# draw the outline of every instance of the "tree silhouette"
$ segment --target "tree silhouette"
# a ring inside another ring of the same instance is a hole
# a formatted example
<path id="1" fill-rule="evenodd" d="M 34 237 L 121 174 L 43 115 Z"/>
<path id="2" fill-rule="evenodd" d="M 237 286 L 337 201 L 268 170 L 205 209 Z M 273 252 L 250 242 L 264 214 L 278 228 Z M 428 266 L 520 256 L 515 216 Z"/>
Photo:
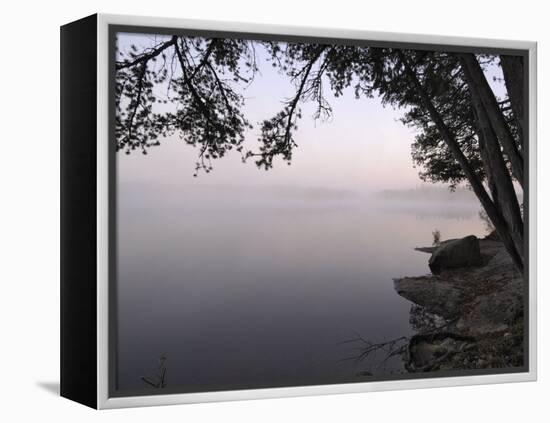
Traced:
<path id="1" fill-rule="evenodd" d="M 379 96 L 383 104 L 404 109 L 403 123 L 417 129 L 417 135 L 412 146 L 412 156 L 423 180 L 448 183 L 452 188 L 465 181 L 475 193 L 518 269 L 523 270 L 523 220 L 513 181 L 523 187 L 523 62 L 520 56 L 483 56 L 474 54 L 344 45 L 266 42 L 228 39 L 173 36 L 151 48 L 139 51 L 135 48 L 117 63 L 116 92 L 117 101 L 116 132 L 117 148 L 129 153 L 137 148 L 144 153 L 167 135 L 177 134 L 187 143 L 200 148 L 196 171 L 212 169 L 212 159 L 220 158 L 233 148 L 242 154 L 243 162 L 252 157 L 259 168 L 270 169 L 276 156 L 290 163 L 297 144 L 294 134 L 301 116 L 300 103 L 315 102 L 315 119 L 329 117 L 332 111 L 324 93 L 329 89 L 337 96 L 344 95 L 347 88 L 351 88 L 356 98 Z M 244 102 L 239 85 L 250 83 L 257 72 L 255 45 L 267 50 L 272 64 L 288 77 L 295 87 L 294 95 L 284 101 L 281 111 L 261 122 L 258 151 L 244 151 L 244 132 L 251 126 L 240 110 Z M 482 67 L 490 63 L 502 67 L 508 98 L 499 101 L 490 88 Z M 168 94 L 162 103 L 172 102 L 176 112 L 152 106 L 158 102 L 154 87 L 165 89 Z"/>
<path id="2" fill-rule="evenodd" d="M 251 126 L 240 111 L 244 101 L 236 86 L 240 83 L 250 83 L 257 69 L 255 62 L 254 47 L 251 42 L 231 39 L 205 39 L 198 37 L 173 37 L 151 48 L 140 51 L 134 45 L 124 59 L 116 62 L 116 118 L 115 129 L 117 149 L 128 153 L 138 150 L 145 154 L 150 147 L 159 145 L 162 138 L 176 134 L 188 144 L 200 147 L 199 159 L 196 165 L 196 171 L 202 170 L 209 172 L 212 168 L 212 159 L 222 158 L 229 150 L 243 151 L 244 131 Z M 162 104 L 171 103 L 177 107 L 169 110 L 162 109 Z M 166 94 L 161 97 L 157 93 L 161 87 Z"/>

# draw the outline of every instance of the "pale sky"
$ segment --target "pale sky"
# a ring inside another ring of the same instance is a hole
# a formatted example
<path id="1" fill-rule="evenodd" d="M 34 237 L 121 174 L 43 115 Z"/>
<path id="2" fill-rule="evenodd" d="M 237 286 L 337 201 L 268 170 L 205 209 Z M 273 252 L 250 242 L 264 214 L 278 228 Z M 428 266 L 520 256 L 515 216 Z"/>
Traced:
<path id="1" fill-rule="evenodd" d="M 356 100 L 352 89 L 347 89 L 341 97 L 335 98 L 327 85 L 325 94 L 333 110 L 332 118 L 329 122 L 313 121 L 314 104 L 301 104 L 303 116 L 298 123 L 299 129 L 294 133 L 298 146 L 294 151 L 291 167 L 277 158 L 273 169 L 266 171 L 257 168 L 251 159 L 243 165 L 238 152 L 230 152 L 226 157 L 213 161 L 214 170 L 210 174 L 200 173 L 198 178 L 192 178 L 198 150 L 175 138 L 161 141 L 161 146 L 150 148 L 145 156 L 137 151 L 129 155 L 117 154 L 119 182 L 146 182 L 166 185 L 195 184 L 261 186 L 287 186 L 318 187 L 365 192 L 387 189 L 400 189 L 413 188 L 422 184 L 418 176 L 418 170 L 413 168 L 410 145 L 414 140 L 414 131 L 398 121 L 404 112 L 389 107 L 383 107 L 379 98 Z M 281 107 L 281 102 L 295 91 L 287 76 L 279 74 L 265 59 L 265 54 L 258 49 L 260 73 L 244 93 L 246 104 L 243 109 L 245 117 L 256 127 L 247 133 L 246 142 L 248 146 L 258 145 L 259 122 L 272 117 Z M 150 35 L 128 34 L 118 34 L 119 49 L 125 51 L 129 45 L 148 46 L 157 44 L 162 38 Z M 502 91 L 500 82 L 494 83 L 491 76 L 490 81 L 496 91 Z M 499 70 L 495 66 L 494 75 L 499 76 Z"/>

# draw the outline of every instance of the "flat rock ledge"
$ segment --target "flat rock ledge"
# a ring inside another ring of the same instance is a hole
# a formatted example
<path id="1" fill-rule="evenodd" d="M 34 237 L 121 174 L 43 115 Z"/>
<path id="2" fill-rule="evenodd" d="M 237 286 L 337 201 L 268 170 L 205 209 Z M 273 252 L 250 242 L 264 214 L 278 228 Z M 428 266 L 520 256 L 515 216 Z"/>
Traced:
<path id="1" fill-rule="evenodd" d="M 522 276 L 518 273 L 500 241 L 492 239 L 480 239 L 479 243 L 481 260 L 479 265 L 443 270 L 439 274 L 395 279 L 394 286 L 398 294 L 422 308 L 427 312 L 442 317 L 447 323 L 438 330 L 431 328 L 427 333 L 419 333 L 411 338 L 407 354 L 407 367 L 409 371 L 427 371 L 521 366 L 523 362 L 523 313 L 524 285 Z M 430 253 L 435 251 L 434 247 L 417 248 L 417 250 Z"/>

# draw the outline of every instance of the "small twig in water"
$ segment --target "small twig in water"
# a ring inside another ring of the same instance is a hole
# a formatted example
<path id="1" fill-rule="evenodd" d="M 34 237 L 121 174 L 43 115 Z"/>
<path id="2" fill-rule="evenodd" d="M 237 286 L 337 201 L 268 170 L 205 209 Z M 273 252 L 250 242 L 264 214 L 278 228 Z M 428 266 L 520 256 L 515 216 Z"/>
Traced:
<path id="1" fill-rule="evenodd" d="M 159 359 L 159 363 L 158 374 L 156 375 L 154 380 L 150 378 L 142 376 L 141 380 L 152 387 L 157 388 L 166 388 L 166 357 L 163 353 Z"/>

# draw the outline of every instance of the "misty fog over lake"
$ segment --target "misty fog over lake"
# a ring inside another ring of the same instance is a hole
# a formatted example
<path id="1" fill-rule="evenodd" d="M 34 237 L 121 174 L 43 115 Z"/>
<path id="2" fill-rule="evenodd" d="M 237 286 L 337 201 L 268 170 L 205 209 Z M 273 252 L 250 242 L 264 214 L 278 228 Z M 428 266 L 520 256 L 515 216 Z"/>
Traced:
<path id="1" fill-rule="evenodd" d="M 417 246 L 432 245 L 432 230 L 438 229 L 446 239 L 469 234 L 484 235 L 485 229 L 478 215 L 479 207 L 473 197 L 459 199 L 451 209 L 445 193 L 440 201 L 408 198 L 402 192 L 361 194 L 353 191 L 311 187 L 209 185 L 201 182 L 194 185 L 121 184 L 119 188 L 118 265 L 119 313 L 118 373 L 120 389 L 144 388 L 138 375 L 155 374 L 159 356 L 166 355 L 168 384 L 184 390 L 310 384 L 361 380 L 357 373 L 366 370 L 378 376 L 402 371 L 400 359 L 391 360 L 382 366 L 367 362 L 359 364 L 341 360 L 353 354 L 352 346 L 341 343 L 359 334 L 366 339 L 379 341 L 413 333 L 408 320 L 411 304 L 395 292 L 392 281 L 396 277 L 428 273 L 427 256 L 412 249 Z"/>

